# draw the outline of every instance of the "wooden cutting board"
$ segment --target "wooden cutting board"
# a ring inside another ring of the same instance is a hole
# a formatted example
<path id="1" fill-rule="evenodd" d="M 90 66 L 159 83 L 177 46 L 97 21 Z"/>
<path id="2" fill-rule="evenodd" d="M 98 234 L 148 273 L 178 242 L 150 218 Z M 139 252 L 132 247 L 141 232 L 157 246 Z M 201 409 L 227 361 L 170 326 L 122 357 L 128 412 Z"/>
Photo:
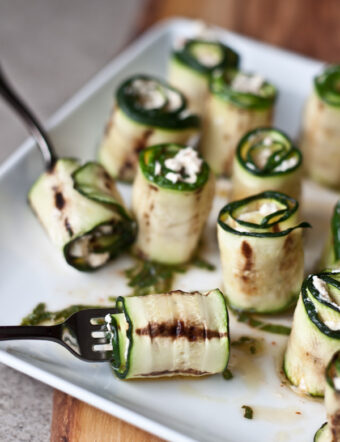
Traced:
<path id="1" fill-rule="evenodd" d="M 236 32 L 330 62 L 338 62 L 340 49 L 340 6 L 337 0 L 220 0 L 146 0 L 143 12 L 133 34 L 134 38 L 158 20 L 173 16 L 183 16 L 198 19 L 224 27 Z M 96 409 L 78 400 L 56 390 L 54 396 L 51 436 L 51 442 L 114 442 L 118 441 L 127 442 L 159 442 L 161 439 Z"/>

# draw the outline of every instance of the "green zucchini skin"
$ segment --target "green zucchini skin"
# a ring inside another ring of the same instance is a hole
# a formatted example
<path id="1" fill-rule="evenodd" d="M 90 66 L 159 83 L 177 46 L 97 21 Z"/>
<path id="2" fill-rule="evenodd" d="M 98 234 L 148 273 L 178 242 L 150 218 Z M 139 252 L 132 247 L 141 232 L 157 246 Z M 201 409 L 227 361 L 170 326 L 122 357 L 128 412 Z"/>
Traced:
<path id="1" fill-rule="evenodd" d="M 126 181 L 132 181 L 135 176 L 139 152 L 149 145 L 171 142 L 187 144 L 193 143 L 200 133 L 200 120 L 198 116 L 188 112 L 186 100 L 182 93 L 163 81 L 154 77 L 145 75 L 136 75 L 129 78 L 120 85 L 116 92 L 116 102 L 99 149 L 99 160 L 113 177 Z M 156 101 L 153 103 L 150 97 L 156 95 Z"/>
<path id="2" fill-rule="evenodd" d="M 233 49 L 220 42 L 198 39 L 188 39 L 181 49 L 174 50 L 170 59 L 168 77 L 170 84 L 176 87 L 184 93 L 188 100 L 188 104 L 191 111 L 200 115 L 204 113 L 205 102 L 209 91 L 209 77 L 216 69 L 237 68 L 239 64 L 240 57 Z M 203 62 L 208 55 L 208 64 Z"/>
<path id="3" fill-rule="evenodd" d="M 267 190 L 279 191 L 299 200 L 301 193 L 302 167 L 302 155 L 299 149 L 294 146 L 290 138 L 280 130 L 272 128 L 257 128 L 247 133 L 239 142 L 234 159 L 232 179 L 233 191 L 233 200 L 241 199 Z M 281 170 L 286 165 L 286 170 Z"/>
<path id="4" fill-rule="evenodd" d="M 52 170 L 46 172 L 39 177 L 32 187 L 28 195 L 29 204 L 55 245 L 62 250 L 67 263 L 78 270 L 87 271 L 97 270 L 129 247 L 132 243 L 136 235 L 136 228 L 135 223 L 126 209 L 112 179 L 101 165 L 91 162 L 81 166 L 77 160 L 66 158 L 62 158 L 57 161 Z"/>
<path id="5" fill-rule="evenodd" d="M 249 131 L 259 127 L 266 127 L 271 126 L 273 118 L 274 107 L 277 95 L 277 89 L 266 80 L 260 88 L 258 94 L 241 92 L 235 90 L 232 85 L 233 81 L 238 74 L 248 76 L 251 75 L 234 69 L 227 69 L 222 72 L 217 72 L 212 75 L 210 81 L 210 89 L 204 121 L 201 145 L 202 154 L 206 159 L 214 172 L 218 175 L 223 175 L 231 176 L 234 154 L 237 146 L 242 136 Z"/>
<path id="6" fill-rule="evenodd" d="M 298 202 L 292 198 L 278 192 L 268 191 L 244 199 L 230 203 L 221 210 L 218 217 L 218 241 L 221 259 L 225 292 L 228 302 L 232 309 L 245 312 L 270 314 L 282 311 L 291 306 L 297 298 L 303 278 L 304 258 L 302 239 L 302 228 L 309 227 L 307 223 L 297 223 L 298 217 Z M 274 212 L 261 216 L 259 210 L 267 204 L 274 204 Z M 260 217 L 253 220 L 242 219 L 248 214 Z"/>
<path id="7" fill-rule="evenodd" d="M 116 306 L 122 312 L 112 315 L 107 321 L 113 348 L 113 355 L 112 366 L 115 373 L 121 379 L 166 377 L 173 376 L 203 376 L 222 372 L 226 368 L 229 358 L 229 329 L 228 312 L 223 294 L 218 289 L 207 292 L 183 292 L 178 290 L 162 294 L 127 297 L 118 297 Z"/>
<path id="8" fill-rule="evenodd" d="M 339 86 L 340 82 L 340 65 L 336 65 L 327 68 L 319 75 L 314 78 L 313 90 L 306 103 L 303 119 L 301 138 L 301 147 L 303 151 L 305 160 L 304 162 L 306 171 L 311 178 L 323 185 L 336 189 L 340 189 L 340 94 Z"/>
<path id="9" fill-rule="evenodd" d="M 331 435 L 328 423 L 327 422 L 323 424 L 316 433 L 314 437 L 313 442 L 333 442 L 332 439 L 332 435 Z"/>
<path id="10" fill-rule="evenodd" d="M 335 204 L 331 221 L 330 229 L 326 243 L 324 249 L 320 264 L 320 270 L 333 267 L 337 267 L 340 259 L 340 200 Z"/>
<path id="11" fill-rule="evenodd" d="M 139 164 L 136 178 L 133 185 L 132 200 L 132 210 L 138 224 L 138 234 L 134 249 L 136 254 L 147 260 L 173 265 L 189 262 L 197 248 L 205 223 L 211 210 L 215 187 L 215 179 L 206 162 L 201 157 L 202 165 L 195 183 L 178 182 L 174 183 L 165 178 L 168 170 L 164 165 L 164 161 L 173 157 L 186 147 L 172 143 L 149 147 L 140 153 Z M 154 172 L 156 161 L 161 167 L 161 171 L 157 176 Z"/>
<path id="12" fill-rule="evenodd" d="M 292 331 L 288 343 L 284 358 L 284 370 L 289 381 L 303 393 L 312 396 L 323 397 L 325 393 L 325 370 L 328 362 L 335 352 L 340 350 L 340 330 L 330 328 L 330 324 L 340 322 L 340 311 L 338 294 L 340 290 L 340 272 L 333 271 L 309 275 L 302 284 L 301 292 L 294 316 Z M 314 278 L 318 278 L 322 284 L 326 284 L 327 289 L 333 301 L 331 302 L 324 297 L 316 286 Z"/>

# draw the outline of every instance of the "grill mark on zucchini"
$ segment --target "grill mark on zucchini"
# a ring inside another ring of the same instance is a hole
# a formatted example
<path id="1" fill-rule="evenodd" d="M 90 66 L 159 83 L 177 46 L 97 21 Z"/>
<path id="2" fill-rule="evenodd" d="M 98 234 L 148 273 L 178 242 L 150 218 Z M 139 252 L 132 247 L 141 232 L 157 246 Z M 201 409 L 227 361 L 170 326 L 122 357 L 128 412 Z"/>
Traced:
<path id="1" fill-rule="evenodd" d="M 248 242 L 247 241 L 243 241 L 241 246 L 241 250 L 243 255 L 244 256 L 246 261 L 244 266 L 244 270 L 251 270 L 252 266 L 252 249 Z"/>
<path id="2" fill-rule="evenodd" d="M 160 191 L 159 190 L 156 186 L 149 184 L 149 188 L 152 190 L 156 191 Z"/>
<path id="3" fill-rule="evenodd" d="M 245 262 L 243 267 L 243 271 L 241 277 L 241 278 L 245 283 L 250 282 L 250 273 L 253 267 L 253 261 L 252 256 L 253 258 L 253 252 L 251 247 L 247 241 L 242 241 L 241 248 L 241 252 L 245 259 Z"/>
<path id="4" fill-rule="evenodd" d="M 173 339 L 180 338 L 186 338 L 190 342 L 194 341 L 210 339 L 217 338 L 222 338 L 228 335 L 225 331 L 222 333 L 217 330 L 212 330 L 197 326 L 193 324 L 185 324 L 185 322 L 181 320 L 175 320 L 171 322 L 150 323 L 145 327 L 136 329 L 136 334 L 140 336 L 148 336 L 152 339 L 159 337 L 169 337 Z"/>
<path id="5" fill-rule="evenodd" d="M 64 207 L 66 203 L 66 202 L 62 193 L 63 192 L 57 191 L 55 193 L 55 204 L 57 208 L 57 209 L 62 210 Z"/>
<path id="6" fill-rule="evenodd" d="M 206 375 L 210 374 L 209 372 L 205 371 L 201 371 L 194 369 L 186 369 L 182 370 L 170 370 L 156 371 L 148 373 L 137 375 L 142 377 L 163 376 L 170 374 L 178 374 L 199 375 Z"/>
<path id="7" fill-rule="evenodd" d="M 147 142 L 149 138 L 153 133 L 154 131 L 151 129 L 149 129 L 145 131 L 139 139 L 137 139 L 133 149 L 137 154 L 147 146 Z M 137 158 L 136 161 L 137 163 Z"/>
<path id="8" fill-rule="evenodd" d="M 334 441 L 336 441 L 338 436 L 339 436 L 339 433 L 337 429 L 340 428 L 340 412 L 337 413 L 331 417 L 330 421 L 331 431 Z"/>

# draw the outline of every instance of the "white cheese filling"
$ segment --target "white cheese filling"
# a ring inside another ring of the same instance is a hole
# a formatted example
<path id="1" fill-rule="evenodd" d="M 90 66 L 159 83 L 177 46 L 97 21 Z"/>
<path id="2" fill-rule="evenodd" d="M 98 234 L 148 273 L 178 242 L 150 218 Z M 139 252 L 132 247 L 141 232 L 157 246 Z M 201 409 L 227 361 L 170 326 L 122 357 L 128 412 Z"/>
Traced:
<path id="1" fill-rule="evenodd" d="M 296 166 L 298 159 L 296 156 L 294 156 L 290 158 L 285 160 L 280 164 L 273 169 L 277 172 L 286 171 Z"/>
<path id="2" fill-rule="evenodd" d="M 248 75 L 241 72 L 236 75 L 231 83 L 231 88 L 237 92 L 246 93 L 251 93 L 256 95 L 259 94 L 261 88 L 265 81 L 263 77 L 257 74 L 252 75 Z"/>
<path id="3" fill-rule="evenodd" d="M 332 300 L 329 293 L 327 286 L 327 285 L 322 279 L 317 276 L 313 276 L 312 281 L 315 288 L 319 293 L 321 299 L 325 301 L 338 308 L 339 308 L 339 305 Z M 324 320 L 324 324 L 330 329 L 333 330 L 339 330 L 340 328 L 340 318 L 335 318 L 337 319 Z"/>
<path id="4" fill-rule="evenodd" d="M 261 219 L 266 216 L 270 214 L 275 213 L 279 208 L 277 204 L 273 202 L 263 202 L 257 210 L 253 211 L 245 212 L 240 215 L 238 219 L 243 221 L 247 221 L 252 222 L 252 220 L 256 222 L 261 218 Z"/>
<path id="5" fill-rule="evenodd" d="M 265 202 L 261 204 L 257 210 L 253 210 L 244 212 L 239 215 L 238 220 L 243 221 L 249 222 L 255 224 L 259 224 L 265 216 L 267 216 L 279 210 L 280 208 L 275 202 L 269 201 L 271 202 Z M 245 226 L 240 226 L 234 219 L 230 218 L 229 223 L 230 227 L 236 230 L 242 232 L 246 232 L 250 230 Z"/>
<path id="6" fill-rule="evenodd" d="M 265 147 L 265 148 L 260 149 L 258 153 L 255 157 L 254 159 L 257 167 L 258 167 L 261 169 L 263 169 L 272 153 L 271 149 L 269 147 Z"/>
<path id="7" fill-rule="evenodd" d="M 332 300 L 329 294 L 327 287 L 327 285 L 322 279 L 315 275 L 312 279 L 313 284 L 316 290 L 318 291 L 321 298 L 322 299 L 337 306 Z"/>
<path id="8" fill-rule="evenodd" d="M 221 50 L 217 47 L 202 45 L 197 45 L 192 51 L 196 57 L 199 62 L 203 65 L 208 67 L 212 67 L 216 65 L 221 62 L 222 56 Z"/>
<path id="9" fill-rule="evenodd" d="M 201 170 L 202 164 L 203 162 L 201 158 L 199 158 L 197 151 L 191 147 L 187 147 L 180 150 L 173 158 L 169 158 L 165 160 L 164 165 L 172 171 L 167 173 L 164 177 L 173 183 L 181 181 L 186 183 L 193 184 L 197 181 L 197 177 Z"/>
<path id="10" fill-rule="evenodd" d="M 333 382 L 334 386 L 337 391 L 340 391 L 340 377 L 335 377 L 333 380 Z"/>
<path id="11" fill-rule="evenodd" d="M 147 110 L 160 108 L 165 105 L 167 100 L 167 105 L 166 107 L 168 111 L 172 111 L 180 107 L 182 100 L 180 94 L 175 91 L 163 87 L 153 80 L 136 79 L 132 82 L 131 87 L 131 91 L 138 94 L 140 102 L 143 108 Z"/>
<path id="12" fill-rule="evenodd" d="M 103 253 L 89 253 L 89 245 L 92 235 L 84 235 L 73 242 L 70 249 L 70 255 L 75 258 L 79 257 L 84 259 L 87 264 L 94 268 L 99 267 L 106 263 L 109 259 L 111 255 L 107 252 Z M 108 235 L 112 233 L 112 226 L 107 225 L 103 225 L 98 227 L 93 234 L 95 236 L 99 234 Z"/>

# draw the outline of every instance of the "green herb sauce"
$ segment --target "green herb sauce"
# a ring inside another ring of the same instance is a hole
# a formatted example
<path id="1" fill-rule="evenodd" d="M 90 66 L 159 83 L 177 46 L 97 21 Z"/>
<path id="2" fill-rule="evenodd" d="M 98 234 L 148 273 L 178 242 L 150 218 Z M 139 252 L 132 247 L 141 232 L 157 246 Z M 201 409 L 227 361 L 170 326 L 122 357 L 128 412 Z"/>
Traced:
<path id="1" fill-rule="evenodd" d="M 128 286 L 133 289 L 132 296 L 141 296 L 149 294 L 162 293 L 168 292 L 172 289 L 174 277 L 175 277 L 176 273 L 185 273 L 192 265 L 206 270 L 213 271 L 216 267 L 196 255 L 189 264 L 177 265 L 167 265 L 149 261 L 145 261 L 138 259 L 135 265 L 125 271 L 125 275 L 128 280 Z"/>
<path id="2" fill-rule="evenodd" d="M 240 408 L 244 409 L 244 412 L 243 417 L 247 419 L 253 419 L 253 410 L 250 406 L 244 405 Z"/>
<path id="3" fill-rule="evenodd" d="M 246 336 L 241 336 L 238 340 L 231 342 L 231 346 L 240 348 L 245 350 L 251 353 L 251 354 L 255 354 L 260 350 L 261 342 L 258 340 L 254 338 Z"/>
<path id="4" fill-rule="evenodd" d="M 225 368 L 225 369 L 222 373 L 223 378 L 226 380 L 230 380 L 234 377 L 231 371 L 227 368 Z"/>
<path id="5" fill-rule="evenodd" d="M 255 318 L 251 315 L 248 313 L 243 312 L 238 314 L 237 319 L 240 322 L 246 323 L 248 325 L 252 327 L 266 332 L 288 336 L 289 335 L 291 331 L 291 327 L 286 326 L 278 324 L 267 323 Z"/>
<path id="6" fill-rule="evenodd" d="M 82 305 L 73 305 L 67 308 L 57 311 L 52 312 L 47 310 L 45 303 L 39 303 L 33 310 L 32 312 L 22 319 L 21 325 L 39 325 L 45 323 L 57 324 L 65 321 L 69 317 L 73 314 L 79 311 L 92 308 L 101 308 L 104 306 Z"/>

